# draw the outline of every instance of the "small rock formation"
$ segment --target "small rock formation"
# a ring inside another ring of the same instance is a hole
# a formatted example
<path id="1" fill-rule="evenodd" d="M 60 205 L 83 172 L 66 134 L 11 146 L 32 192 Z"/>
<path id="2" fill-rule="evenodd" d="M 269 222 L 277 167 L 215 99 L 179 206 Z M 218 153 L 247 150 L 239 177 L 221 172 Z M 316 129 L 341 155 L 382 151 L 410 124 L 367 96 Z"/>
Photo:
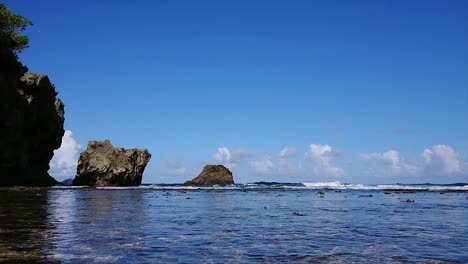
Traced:
<path id="1" fill-rule="evenodd" d="M 73 182 L 73 178 L 68 178 L 60 182 L 61 185 L 66 186 L 71 186 Z"/>
<path id="2" fill-rule="evenodd" d="M 90 186 L 136 186 L 141 184 L 143 173 L 145 168 L 151 157 L 147 149 L 134 149 L 114 148 L 109 140 L 103 141 L 90 141 L 85 151 L 81 153 L 78 164 L 77 173 L 73 181 L 73 186 L 81 186 L 85 185 Z"/>
<path id="3" fill-rule="evenodd" d="M 201 173 L 197 177 L 190 181 L 186 181 L 183 185 L 190 186 L 200 186 L 206 185 L 229 184 L 234 184 L 233 176 L 231 171 L 222 165 L 206 165 Z"/>
<path id="4" fill-rule="evenodd" d="M 58 182 L 48 174 L 49 163 L 53 156 L 53 151 L 59 148 L 64 134 L 64 104 L 56 97 L 57 93 L 46 75 L 27 73 L 18 78 L 18 74 L 13 74 L 7 71 L 13 69 L 0 67 L 0 182 L 0 186 L 11 186 L 15 185 L 28 186 L 49 186 L 54 185 Z"/>

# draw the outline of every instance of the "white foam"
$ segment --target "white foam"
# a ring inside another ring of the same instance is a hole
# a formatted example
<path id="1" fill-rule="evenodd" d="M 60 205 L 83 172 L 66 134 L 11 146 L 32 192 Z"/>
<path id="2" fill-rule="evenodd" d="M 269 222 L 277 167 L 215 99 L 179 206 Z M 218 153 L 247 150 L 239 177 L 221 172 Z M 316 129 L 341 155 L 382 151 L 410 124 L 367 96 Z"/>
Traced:
<path id="1" fill-rule="evenodd" d="M 417 186 L 411 185 L 386 184 L 378 185 L 348 184 L 337 181 L 333 182 L 316 182 L 318 183 L 304 182 L 303 185 L 308 189 L 326 189 L 324 188 L 334 189 L 362 190 L 415 190 L 426 191 L 424 190 L 435 191 L 468 191 L 468 185 L 462 186 L 448 186 L 426 185 L 421 185 Z"/>
<path id="2" fill-rule="evenodd" d="M 301 183 L 308 189 L 351 189 L 360 190 L 375 189 L 374 186 L 359 184 L 347 184 L 342 182 L 336 181 L 332 181 L 334 182 L 316 182 L 318 183 L 307 182 Z"/>
<path id="3" fill-rule="evenodd" d="M 388 184 L 373 185 L 355 184 L 350 184 L 337 181 L 332 181 L 330 182 L 304 182 L 299 185 L 281 184 L 281 183 L 270 186 L 263 184 L 250 183 L 243 185 L 243 184 L 222 186 L 217 185 L 213 186 L 194 186 L 154 184 L 150 185 L 133 186 L 123 187 L 96 187 L 96 189 L 105 190 L 137 190 L 141 189 L 146 190 L 238 190 L 249 189 L 249 190 L 274 188 L 275 189 L 324 189 L 347 190 L 399 190 L 403 191 L 407 190 L 434 191 L 468 191 L 468 185 L 461 186 L 425 185 L 410 185 Z M 71 189 L 88 188 L 88 186 L 54 186 L 53 189 Z"/>
<path id="4" fill-rule="evenodd" d="M 345 187 L 345 184 L 341 182 L 337 181 L 332 181 L 334 182 L 318 182 L 314 183 L 310 182 L 306 182 L 302 183 L 304 186 L 314 188 L 338 188 Z"/>
<path id="5" fill-rule="evenodd" d="M 106 187 L 96 187 L 96 189 L 114 190 L 127 190 L 138 189 L 142 189 L 138 186 L 134 186 L 124 187 L 120 187 L 108 186 Z"/>
<path id="6" fill-rule="evenodd" d="M 76 189 L 83 188 L 87 188 L 90 186 L 52 186 L 49 188 L 56 189 Z"/>

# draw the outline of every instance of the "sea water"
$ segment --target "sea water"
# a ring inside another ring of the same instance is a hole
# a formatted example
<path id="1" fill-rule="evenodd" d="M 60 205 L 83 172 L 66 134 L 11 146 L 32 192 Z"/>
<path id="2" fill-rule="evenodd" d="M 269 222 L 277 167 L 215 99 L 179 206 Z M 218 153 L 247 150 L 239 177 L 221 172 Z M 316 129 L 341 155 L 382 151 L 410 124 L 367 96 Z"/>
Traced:
<path id="1" fill-rule="evenodd" d="M 197 188 L 178 185 L 147 185 L 130 188 L 75 188 L 69 187 L 34 189 L 0 189 L 0 262 L 13 263 L 257 263 L 468 263 L 468 188 L 467 184 L 443 185 L 355 185 L 333 182 L 329 183 L 263 183 Z"/>

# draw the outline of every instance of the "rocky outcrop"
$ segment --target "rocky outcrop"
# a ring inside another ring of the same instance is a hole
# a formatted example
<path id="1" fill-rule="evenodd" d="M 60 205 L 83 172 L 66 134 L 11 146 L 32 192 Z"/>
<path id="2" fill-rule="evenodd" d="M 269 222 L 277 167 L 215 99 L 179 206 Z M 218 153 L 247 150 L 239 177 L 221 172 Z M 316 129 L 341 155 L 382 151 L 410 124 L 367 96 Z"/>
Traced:
<path id="1" fill-rule="evenodd" d="M 19 60 L 17 54 L 28 47 L 28 37 L 20 33 L 32 23 L 20 15 L 11 12 L 4 4 L 0 4 L 0 135 L 0 186 L 48 186 L 53 185 L 57 182 L 48 174 L 49 164 L 54 150 L 60 147 L 64 129 L 64 105 L 58 98 L 54 87 L 46 75 L 27 73 L 28 69 Z"/>
<path id="2" fill-rule="evenodd" d="M 136 186 L 141 184 L 143 172 L 152 155 L 145 149 L 134 149 L 114 148 L 108 139 L 104 141 L 90 141 L 85 151 L 81 153 L 78 164 L 77 173 L 73 181 L 73 185 L 78 186 Z"/>
<path id="3" fill-rule="evenodd" d="M 53 151 L 60 147 L 62 137 L 64 133 L 64 104 L 57 98 L 57 94 L 47 75 L 27 73 L 19 78 L 20 74 L 27 69 L 11 58 L 10 67 L 4 67 L 4 63 L 0 69 L 0 186 L 11 186 L 15 185 L 30 186 L 49 186 L 57 183 L 48 173 L 50 160 L 53 156 Z"/>
<path id="4" fill-rule="evenodd" d="M 201 173 L 197 177 L 190 181 L 186 181 L 183 185 L 190 186 L 200 186 L 219 185 L 234 184 L 233 176 L 231 171 L 222 165 L 206 165 Z"/>

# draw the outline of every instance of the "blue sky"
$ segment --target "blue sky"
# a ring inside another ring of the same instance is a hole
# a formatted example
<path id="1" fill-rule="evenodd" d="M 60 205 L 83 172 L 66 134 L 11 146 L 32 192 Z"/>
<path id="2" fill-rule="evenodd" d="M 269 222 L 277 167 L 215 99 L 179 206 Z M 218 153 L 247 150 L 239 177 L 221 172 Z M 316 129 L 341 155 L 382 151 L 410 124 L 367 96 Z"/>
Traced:
<path id="1" fill-rule="evenodd" d="M 58 179 L 73 177 L 78 156 L 89 140 L 110 139 L 114 146 L 148 148 L 153 156 L 144 174 L 144 182 L 167 183 L 182 182 L 197 175 L 205 164 L 218 163 L 230 166 L 238 182 L 267 181 L 301 182 L 306 181 L 335 181 L 368 183 L 415 182 L 468 182 L 468 1 L 152 1 L 9 1 L 3 1 L 10 9 L 32 20 L 34 25 L 27 30 L 31 47 L 19 56 L 32 72 L 47 73 L 65 104 L 67 132 L 63 147 L 51 163 L 51 173 Z"/>

